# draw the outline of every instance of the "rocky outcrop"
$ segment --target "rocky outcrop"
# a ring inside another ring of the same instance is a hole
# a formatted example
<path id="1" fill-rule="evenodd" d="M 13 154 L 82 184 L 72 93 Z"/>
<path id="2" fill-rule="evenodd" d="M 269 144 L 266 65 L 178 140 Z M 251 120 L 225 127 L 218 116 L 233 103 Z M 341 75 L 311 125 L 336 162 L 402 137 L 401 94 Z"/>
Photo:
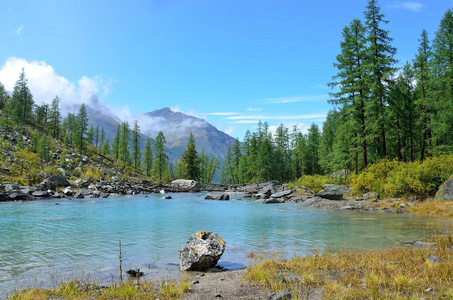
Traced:
<path id="1" fill-rule="evenodd" d="M 178 179 L 171 182 L 171 186 L 174 187 L 191 190 L 195 191 L 199 191 L 201 188 L 201 186 L 197 181 L 193 180 Z"/>
<path id="2" fill-rule="evenodd" d="M 343 196 L 343 187 L 341 186 L 332 186 L 334 187 L 329 187 L 322 190 L 318 192 L 318 195 L 319 197 L 331 200 L 340 200 Z"/>
<path id="3" fill-rule="evenodd" d="M 255 201 L 255 203 L 272 204 L 278 203 L 282 203 L 286 202 L 282 199 L 274 198 L 268 198 L 264 199 L 259 199 Z"/>
<path id="4" fill-rule="evenodd" d="M 453 176 L 452 176 L 445 182 L 440 186 L 438 191 L 435 196 L 435 200 L 449 201 L 453 201 Z"/>
<path id="5" fill-rule="evenodd" d="M 210 193 L 205 196 L 205 200 L 229 200 L 229 195 L 224 193 Z"/>
<path id="6" fill-rule="evenodd" d="M 180 269 L 183 271 L 202 271 L 215 266 L 225 250 L 226 243 L 217 233 L 213 233 L 209 231 L 200 231 L 191 236 L 187 242 L 181 246 L 178 252 L 178 255 L 180 263 Z"/>
<path id="7" fill-rule="evenodd" d="M 292 191 L 290 190 L 286 190 L 279 192 L 272 194 L 271 193 L 271 198 L 281 198 L 286 197 L 292 194 Z"/>

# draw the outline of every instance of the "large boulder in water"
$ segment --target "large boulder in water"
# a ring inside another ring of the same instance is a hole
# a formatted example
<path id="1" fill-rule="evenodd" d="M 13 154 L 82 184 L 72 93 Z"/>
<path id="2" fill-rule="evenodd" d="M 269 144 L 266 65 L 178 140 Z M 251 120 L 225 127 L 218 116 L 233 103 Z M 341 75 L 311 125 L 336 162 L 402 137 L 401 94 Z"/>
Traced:
<path id="1" fill-rule="evenodd" d="M 326 188 L 317 193 L 319 197 L 327 199 L 332 200 L 339 200 L 343 197 L 343 193 L 342 189 L 344 189 L 340 186 L 335 186 L 327 188 Z"/>
<path id="2" fill-rule="evenodd" d="M 207 231 L 200 231 L 193 235 L 192 235 L 186 243 L 182 245 L 178 252 L 178 256 L 180 261 L 180 269 L 183 271 L 202 271 L 215 266 L 225 250 L 226 243 L 218 234 Z"/>
<path id="3" fill-rule="evenodd" d="M 171 186 L 185 189 L 196 190 L 200 190 L 201 188 L 201 187 L 200 183 L 194 180 L 193 180 L 178 179 L 171 182 Z"/>
<path id="4" fill-rule="evenodd" d="M 223 193 L 210 193 L 205 196 L 205 200 L 229 200 L 229 194 Z"/>
<path id="5" fill-rule="evenodd" d="M 453 201 L 453 176 L 452 176 L 445 182 L 440 186 L 438 191 L 435 196 L 435 200 L 449 201 Z"/>

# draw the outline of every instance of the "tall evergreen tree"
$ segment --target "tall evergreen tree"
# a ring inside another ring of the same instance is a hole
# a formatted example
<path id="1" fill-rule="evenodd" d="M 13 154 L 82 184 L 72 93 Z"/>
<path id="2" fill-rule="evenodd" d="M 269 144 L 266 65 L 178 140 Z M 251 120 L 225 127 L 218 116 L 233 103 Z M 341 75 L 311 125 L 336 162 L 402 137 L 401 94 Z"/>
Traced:
<path id="1" fill-rule="evenodd" d="M 144 150 L 144 169 L 146 174 L 149 175 L 152 169 L 153 161 L 153 156 L 152 149 L 151 140 L 148 135 L 147 139 L 146 137 L 146 142 Z"/>
<path id="2" fill-rule="evenodd" d="M 394 58 L 397 49 L 390 45 L 393 39 L 389 37 L 389 32 L 381 27 L 389 22 L 383 18 L 386 16 L 380 12 L 380 8 L 377 3 L 377 0 L 369 0 L 365 11 L 366 27 L 368 34 L 368 49 L 367 62 L 368 74 L 371 82 L 370 86 L 371 92 L 371 111 L 376 112 L 375 121 L 372 127 L 376 129 L 376 135 L 380 141 L 383 157 L 387 157 L 386 130 L 386 122 L 385 117 L 386 111 L 386 84 L 396 70 L 394 66 L 397 62 Z"/>
<path id="3" fill-rule="evenodd" d="M 432 63 L 433 69 L 432 87 L 431 94 L 435 101 L 436 116 L 433 119 L 433 126 L 436 152 L 441 153 L 453 153 L 453 148 L 450 143 L 453 139 L 453 125 L 450 118 L 453 114 L 453 9 L 448 9 L 440 23 L 439 28 L 433 40 L 433 59 Z"/>
<path id="4" fill-rule="evenodd" d="M 29 89 L 27 84 L 28 80 L 25 77 L 25 72 L 23 68 L 21 73 L 19 76 L 19 80 L 15 83 L 14 89 L 11 101 L 13 117 L 13 120 L 19 123 L 23 123 L 30 122 L 32 117 L 32 111 L 34 103 L 32 94 Z"/>
<path id="5" fill-rule="evenodd" d="M 121 126 L 122 125 L 118 124 L 117 129 L 112 145 L 112 150 L 115 160 L 118 160 L 120 157 L 120 146 L 121 130 Z"/>
<path id="6" fill-rule="evenodd" d="M 132 154 L 133 164 L 136 169 L 140 168 L 141 162 L 141 153 L 139 141 L 140 130 L 139 127 L 138 122 L 136 119 L 134 123 L 134 128 L 133 128 L 131 140 L 132 146 Z"/>
<path id="7" fill-rule="evenodd" d="M 191 133 L 189 137 L 187 147 L 183 154 L 181 158 L 184 167 L 184 171 L 186 179 L 197 180 L 199 179 L 200 163 L 198 155 L 196 148 L 195 140 L 192 133 Z"/>
<path id="8" fill-rule="evenodd" d="M 119 157 L 122 162 L 126 164 L 130 163 L 130 151 L 129 147 L 130 137 L 130 132 L 129 125 L 127 121 L 125 121 L 121 123 L 121 132 L 119 140 Z"/>
<path id="9" fill-rule="evenodd" d="M 51 133 L 54 138 L 59 138 L 60 132 L 61 114 L 59 104 L 61 100 L 57 95 L 52 101 L 50 108 L 49 115 L 49 124 L 48 126 Z"/>
<path id="10" fill-rule="evenodd" d="M 168 155 L 165 153 L 164 148 L 166 141 L 165 137 L 162 131 L 159 131 L 156 137 L 156 141 L 154 145 L 154 158 L 153 167 L 155 174 L 159 179 L 162 183 L 162 181 L 167 169 Z"/>
<path id="11" fill-rule="evenodd" d="M 86 140 L 86 136 L 88 127 L 88 118 L 86 108 L 86 107 L 83 102 L 79 109 L 76 120 L 77 128 L 77 132 L 75 137 L 77 146 L 78 147 L 81 154 L 81 156 L 84 152 Z"/>

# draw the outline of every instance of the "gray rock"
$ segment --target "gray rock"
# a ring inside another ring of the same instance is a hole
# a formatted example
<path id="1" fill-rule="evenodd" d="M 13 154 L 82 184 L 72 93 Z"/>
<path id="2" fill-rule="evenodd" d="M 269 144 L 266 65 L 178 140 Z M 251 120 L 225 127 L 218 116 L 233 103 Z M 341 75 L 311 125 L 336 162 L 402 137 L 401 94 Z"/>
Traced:
<path id="1" fill-rule="evenodd" d="M 318 191 L 318 196 L 319 196 L 326 199 L 333 200 L 340 200 L 343 196 L 342 188 L 340 186 L 337 186 L 333 187 L 324 189 L 319 192 Z"/>
<path id="2" fill-rule="evenodd" d="M 271 204 L 280 203 L 284 203 L 285 201 L 281 199 L 275 198 L 269 198 L 265 199 L 259 199 L 254 202 L 256 203 Z"/>
<path id="3" fill-rule="evenodd" d="M 229 200 L 229 195 L 224 193 L 210 193 L 205 196 L 206 201 L 207 200 Z"/>
<path id="4" fill-rule="evenodd" d="M 435 255 L 433 254 L 432 254 L 428 257 L 427 261 L 430 261 L 438 263 L 442 263 L 444 261 Z"/>
<path id="5" fill-rule="evenodd" d="M 215 266 L 225 250 L 226 243 L 218 234 L 207 231 L 200 231 L 193 235 L 192 235 L 186 243 L 182 245 L 178 251 L 178 255 L 180 263 L 180 269 L 183 271 L 202 271 Z"/>
<path id="6" fill-rule="evenodd" d="M 449 179 L 440 186 L 436 194 L 434 199 L 436 200 L 449 201 L 453 201 L 453 177 L 452 175 Z"/>
<path id="7" fill-rule="evenodd" d="M 148 180 L 142 180 L 141 183 L 143 185 L 148 185 L 152 183 Z"/>
<path id="8" fill-rule="evenodd" d="M 5 186 L 5 190 L 7 193 L 18 192 L 20 191 L 20 186 L 17 184 L 6 184 Z"/>
<path id="9" fill-rule="evenodd" d="M 416 201 L 420 201 L 422 198 L 419 196 L 410 196 L 412 197 L 408 197 L 408 201 L 412 202 Z"/>
<path id="10" fill-rule="evenodd" d="M 19 193 L 14 192 L 14 193 L 11 194 L 7 196 L 8 200 L 19 201 L 19 200 L 28 201 L 33 200 L 33 197 L 31 195 Z"/>
<path id="11" fill-rule="evenodd" d="M 48 191 L 36 191 L 32 193 L 32 196 L 39 198 L 45 198 L 50 197 L 50 195 Z"/>
<path id="12" fill-rule="evenodd" d="M 85 198 L 84 194 L 80 191 L 79 191 L 75 193 L 74 198 L 81 199 Z"/>
<path id="13" fill-rule="evenodd" d="M 72 187 L 67 187 L 61 192 L 66 196 L 72 196 L 74 193 L 71 188 Z"/>
<path id="14" fill-rule="evenodd" d="M 68 180 L 64 177 L 60 175 L 53 175 L 51 176 L 44 181 L 47 181 L 52 182 L 55 187 L 63 186 L 64 187 L 70 186 L 70 184 Z"/>
<path id="15" fill-rule="evenodd" d="M 165 196 L 164 195 L 163 199 L 171 199 L 173 198 L 169 195 Z"/>
<path id="16" fill-rule="evenodd" d="M 272 297 L 272 300 L 287 300 L 292 299 L 292 295 L 290 291 L 286 290 L 282 290 Z"/>
<path id="17" fill-rule="evenodd" d="M 21 188 L 20 191 L 21 193 L 26 194 L 31 194 L 32 192 L 30 188 Z"/>
<path id="18" fill-rule="evenodd" d="M 271 198 L 280 198 L 288 196 L 291 194 L 292 194 L 292 190 L 283 190 L 285 191 L 278 192 L 271 195 Z"/>
<path id="19" fill-rule="evenodd" d="M 269 196 L 277 192 L 276 188 L 274 183 L 271 182 L 263 187 L 259 193 L 260 194 L 264 194 Z"/>
<path id="20" fill-rule="evenodd" d="M 354 206 L 343 206 L 345 207 L 341 207 L 340 210 L 353 210 L 357 208 Z"/>
<path id="21" fill-rule="evenodd" d="M 322 200 L 321 197 L 314 197 L 310 198 L 301 203 L 301 206 L 304 207 L 309 207 Z"/>
<path id="22" fill-rule="evenodd" d="M 413 244 L 414 246 L 419 247 L 436 247 L 437 245 L 436 243 L 428 242 L 419 241 L 415 241 Z"/>
<path id="23" fill-rule="evenodd" d="M 171 186 L 176 187 L 187 189 L 196 190 L 200 190 L 201 188 L 201 187 L 200 183 L 194 180 L 191 180 L 179 179 L 171 182 Z"/>

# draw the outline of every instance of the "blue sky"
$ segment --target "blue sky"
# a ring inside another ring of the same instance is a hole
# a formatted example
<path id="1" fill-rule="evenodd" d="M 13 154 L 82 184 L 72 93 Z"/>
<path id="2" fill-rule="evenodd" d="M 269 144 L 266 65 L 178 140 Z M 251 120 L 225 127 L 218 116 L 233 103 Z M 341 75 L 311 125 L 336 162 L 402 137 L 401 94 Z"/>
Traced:
<path id="1" fill-rule="evenodd" d="M 247 129 L 253 130 L 259 120 L 266 121 L 273 127 L 283 123 L 289 126 L 296 124 L 304 131 L 313 122 L 321 125 L 329 109 L 327 83 L 336 72 L 332 65 L 340 50 L 341 30 L 355 18 L 362 19 L 367 1 L 318 0 L 314 1 L 221 0 L 163 1 L 37 1 L 7 0 L 2 3 L 2 15 L 0 19 L 0 82 L 10 89 L 18 77 L 21 67 L 25 68 L 30 87 L 37 103 L 50 102 L 55 95 L 59 95 L 65 103 L 87 102 L 92 92 L 101 98 L 106 106 L 122 118 L 133 118 L 134 115 L 166 107 L 203 118 L 221 130 L 241 139 Z M 453 6 L 453 0 L 379 0 L 381 10 L 390 22 L 386 27 L 390 32 L 401 65 L 415 56 L 421 31 L 426 28 L 432 39 L 446 10 Z"/>

